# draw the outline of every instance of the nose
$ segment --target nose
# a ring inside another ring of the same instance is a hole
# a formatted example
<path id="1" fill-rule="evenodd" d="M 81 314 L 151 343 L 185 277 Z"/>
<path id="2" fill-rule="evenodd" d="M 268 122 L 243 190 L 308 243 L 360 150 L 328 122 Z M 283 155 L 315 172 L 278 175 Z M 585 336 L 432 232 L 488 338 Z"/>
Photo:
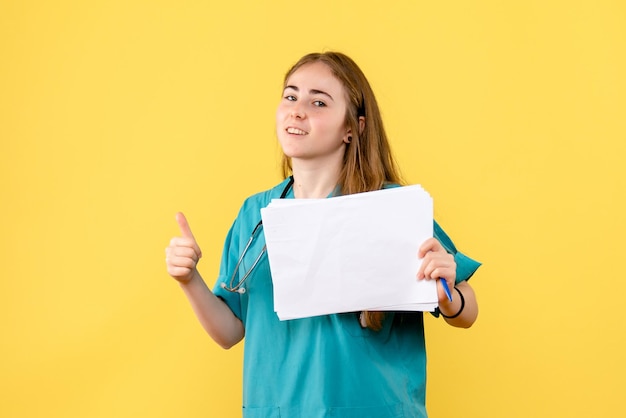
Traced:
<path id="1" fill-rule="evenodd" d="M 305 118 L 305 114 L 302 108 L 299 103 L 295 104 L 294 104 L 291 110 L 291 116 L 296 119 L 303 119 Z"/>

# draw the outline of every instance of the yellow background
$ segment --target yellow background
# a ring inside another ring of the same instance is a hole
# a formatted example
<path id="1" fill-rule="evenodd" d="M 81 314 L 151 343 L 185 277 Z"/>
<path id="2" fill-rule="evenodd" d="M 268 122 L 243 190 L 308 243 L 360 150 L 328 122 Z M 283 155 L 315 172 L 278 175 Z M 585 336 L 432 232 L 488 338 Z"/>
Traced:
<path id="1" fill-rule="evenodd" d="M 429 364 L 428 408 L 432 417 L 556 417 L 625 416 L 626 375 L 624 246 L 626 206 L 626 4 L 617 0 L 405 2 L 322 1 L 0 1 L 0 234 L 0 417 L 239 417 L 242 347 L 223 352 L 202 332 L 177 284 L 164 271 L 164 248 L 177 229 L 173 214 L 184 210 L 205 253 L 200 271 L 213 284 L 225 234 L 244 198 L 279 181 L 279 152 L 274 133 L 274 116 L 284 72 L 305 52 L 331 49 L 346 52 L 360 64 L 376 91 L 396 154 L 407 181 L 421 184 L 434 195 L 436 217 L 465 252 L 485 263 L 472 282 L 478 294 L 481 314 L 471 330 L 455 330 L 429 317 L 426 324 Z"/>

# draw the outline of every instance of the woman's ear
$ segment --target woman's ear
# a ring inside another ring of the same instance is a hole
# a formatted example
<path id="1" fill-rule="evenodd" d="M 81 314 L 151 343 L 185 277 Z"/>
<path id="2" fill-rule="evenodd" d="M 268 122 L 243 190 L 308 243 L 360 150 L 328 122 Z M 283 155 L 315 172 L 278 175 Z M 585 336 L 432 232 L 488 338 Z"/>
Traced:
<path id="1" fill-rule="evenodd" d="M 364 116 L 360 116 L 358 120 L 359 128 L 359 135 L 362 135 L 364 131 L 365 127 L 365 118 Z M 349 144 L 352 140 L 352 130 L 348 129 L 344 138 L 344 143 Z"/>

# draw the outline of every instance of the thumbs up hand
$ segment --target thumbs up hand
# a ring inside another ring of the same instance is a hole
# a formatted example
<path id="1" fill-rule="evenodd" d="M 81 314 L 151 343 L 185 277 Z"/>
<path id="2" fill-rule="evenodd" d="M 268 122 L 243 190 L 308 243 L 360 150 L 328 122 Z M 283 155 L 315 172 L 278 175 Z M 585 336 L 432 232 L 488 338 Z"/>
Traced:
<path id="1" fill-rule="evenodd" d="M 197 274 L 197 270 L 196 266 L 202 255 L 201 251 L 192 233 L 188 223 L 185 217 L 182 213 L 176 213 L 176 219 L 180 229 L 181 236 L 172 238 L 169 245 L 166 249 L 166 263 L 168 274 L 181 283 L 187 283 Z"/>

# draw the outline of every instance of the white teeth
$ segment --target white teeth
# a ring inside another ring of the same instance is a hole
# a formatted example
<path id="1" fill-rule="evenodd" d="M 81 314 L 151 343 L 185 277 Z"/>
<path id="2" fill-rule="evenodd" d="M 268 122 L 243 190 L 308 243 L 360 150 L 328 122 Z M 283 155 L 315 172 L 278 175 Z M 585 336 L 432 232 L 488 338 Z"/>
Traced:
<path id="1" fill-rule="evenodd" d="M 288 129 L 287 127 L 287 132 L 291 134 L 301 135 L 305 135 L 307 133 L 304 131 L 296 128 L 290 127 Z"/>

